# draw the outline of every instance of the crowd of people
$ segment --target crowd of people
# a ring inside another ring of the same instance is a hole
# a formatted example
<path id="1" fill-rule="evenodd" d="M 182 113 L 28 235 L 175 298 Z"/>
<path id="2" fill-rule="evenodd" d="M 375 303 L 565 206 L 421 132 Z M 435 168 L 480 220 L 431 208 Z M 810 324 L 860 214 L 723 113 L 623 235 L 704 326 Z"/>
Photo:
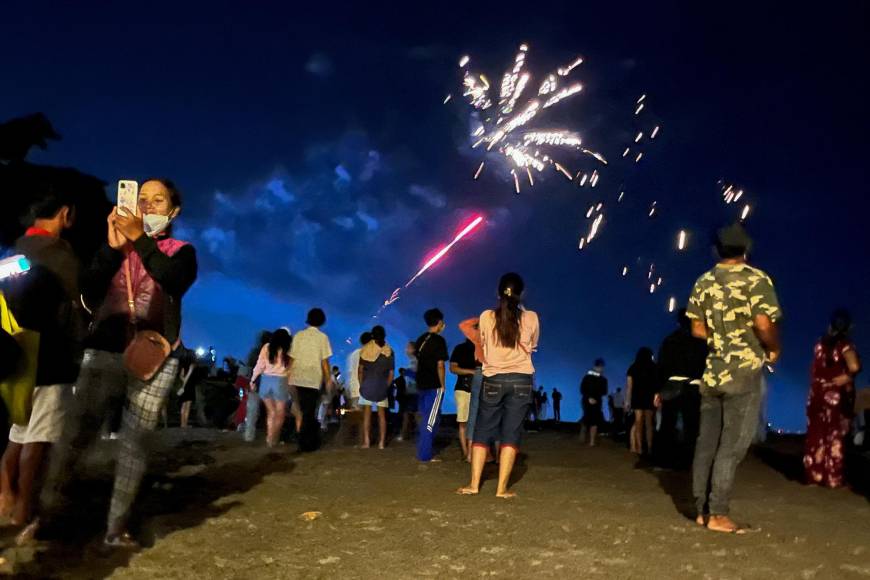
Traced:
<path id="1" fill-rule="evenodd" d="M 38 343 L 0 333 L 4 362 L 35 353 L 33 400 L 28 409 L 9 408 L 13 424 L 0 466 L 0 512 L 21 528 L 18 541 L 27 541 L 62 507 L 73 468 L 118 407 L 123 409 L 105 540 L 108 547 L 136 547 L 127 526 L 149 458 L 143 438 L 156 427 L 172 391 L 179 397 L 181 427 L 188 426 L 202 367 L 181 344 L 183 296 L 198 277 L 195 247 L 172 236 L 172 225 L 182 209 L 181 193 L 169 179 L 148 179 L 140 187 L 138 215 L 116 210 L 108 216 L 106 242 L 89 265 L 81 264 L 62 234 L 75 222 L 76 206 L 61 194 L 49 191 L 31 210 L 29 227 L 14 249 L 31 260 L 32 270 L 3 283 L 2 304 L 22 328 L 38 333 Z M 459 448 L 470 468 L 469 481 L 457 494 L 478 495 L 487 461 L 498 463 L 497 498 L 515 497 L 509 484 L 527 420 L 544 421 L 551 400 L 554 420 L 561 421 L 562 392 L 535 386 L 534 354 L 540 339 L 539 315 L 523 306 L 524 279 L 510 272 L 498 281 L 495 306 L 457 325 L 465 339 L 450 351 L 443 335 L 448 323 L 437 307 L 424 312 L 421 336 L 397 353 L 382 325 L 363 332 L 343 371 L 329 361 L 333 355 L 323 309 L 311 308 L 299 333 L 285 327 L 262 333 L 247 360 L 233 366 L 231 383 L 242 392 L 233 420 L 246 441 L 256 442 L 261 408 L 265 408 L 265 444 L 270 447 L 286 443 L 288 430 L 302 453 L 317 451 L 329 422 L 357 420 L 359 447 L 385 449 L 394 433 L 397 440 L 416 439 L 416 458 L 423 463 L 440 461 L 436 442 L 449 375 L 453 374 Z M 720 230 L 717 245 L 720 261 L 697 280 L 676 330 L 664 339 L 656 357 L 652 349 L 641 347 L 627 373 L 625 386 L 610 392 L 603 359 L 596 359 L 580 384 L 583 432 L 588 445 L 596 446 L 608 413 L 616 435 L 626 432 L 630 450 L 668 468 L 692 468 L 698 523 L 718 532 L 742 532 L 728 512 L 736 471 L 756 433 L 764 386 L 764 368 L 777 363 L 781 350 L 777 324 L 782 312 L 770 277 L 746 262 L 752 243 L 740 224 Z M 805 464 L 809 483 L 834 487 L 843 484 L 843 445 L 848 431 L 860 362 L 848 335 L 851 323 L 848 313 L 839 310 L 815 350 Z M 3 365 L 7 375 L 17 372 L 15 365 Z M 408 362 L 396 369 L 400 355 Z"/>

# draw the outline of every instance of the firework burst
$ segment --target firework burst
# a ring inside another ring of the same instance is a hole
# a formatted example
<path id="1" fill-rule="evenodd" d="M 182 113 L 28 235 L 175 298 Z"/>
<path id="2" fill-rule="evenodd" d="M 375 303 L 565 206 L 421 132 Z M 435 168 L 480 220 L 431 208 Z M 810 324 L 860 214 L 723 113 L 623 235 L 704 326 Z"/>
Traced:
<path id="1" fill-rule="evenodd" d="M 528 184 L 534 185 L 533 172 L 557 171 L 571 181 L 575 178 L 563 160 L 558 161 L 552 157 L 562 152 L 590 156 L 603 165 L 608 163 L 601 154 L 584 147 L 578 132 L 562 129 L 530 130 L 529 125 L 540 118 L 549 109 L 581 92 L 583 88 L 581 83 L 567 81 L 572 72 L 583 61 L 580 57 L 544 77 L 536 91 L 531 88 L 533 81 L 532 74 L 526 70 L 527 45 L 523 44 L 515 56 L 512 68 L 505 72 L 497 87 L 491 84 L 487 77 L 470 69 L 471 58 L 463 55 L 458 64 L 463 73 L 462 95 L 476 113 L 477 125 L 472 132 L 473 148 L 481 148 L 488 152 L 496 152 L 509 163 L 515 189 L 519 194 L 522 174 L 528 178 Z M 474 175 L 475 180 L 481 175 L 486 161 L 482 161 Z"/>

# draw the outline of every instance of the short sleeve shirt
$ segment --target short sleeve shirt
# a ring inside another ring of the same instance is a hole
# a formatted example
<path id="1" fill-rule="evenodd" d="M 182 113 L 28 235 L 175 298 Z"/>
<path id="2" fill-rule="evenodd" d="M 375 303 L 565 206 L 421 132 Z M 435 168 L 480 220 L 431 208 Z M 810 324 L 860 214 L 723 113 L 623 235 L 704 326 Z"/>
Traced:
<path id="1" fill-rule="evenodd" d="M 290 355 L 293 360 L 290 372 L 290 384 L 301 387 L 314 388 L 320 388 L 323 381 L 322 366 L 322 361 L 332 356 L 332 352 L 328 337 L 316 327 L 309 327 L 297 333 L 293 338 Z"/>
<path id="2" fill-rule="evenodd" d="M 425 333 L 416 342 L 417 363 L 416 384 L 418 390 L 428 390 L 442 388 L 438 372 L 438 362 L 447 361 L 449 357 L 446 340 L 441 335 L 430 333 Z"/>
<path id="3" fill-rule="evenodd" d="M 471 370 L 477 369 L 480 365 L 475 358 L 475 345 L 469 339 L 455 347 L 451 355 L 450 362 L 455 363 L 462 369 Z M 458 375 L 455 390 L 466 392 L 471 392 L 471 385 L 473 377 L 470 375 Z"/>
<path id="4" fill-rule="evenodd" d="M 747 264 L 724 265 L 720 264 L 699 278 L 694 287 L 689 302 L 687 314 L 691 319 L 704 321 L 708 329 L 707 336 L 708 352 L 703 380 L 705 387 L 726 389 L 742 376 L 759 372 L 764 365 L 765 351 L 754 331 L 754 318 L 759 315 L 767 315 L 773 323 L 781 319 L 781 309 L 772 281 L 766 273 Z"/>

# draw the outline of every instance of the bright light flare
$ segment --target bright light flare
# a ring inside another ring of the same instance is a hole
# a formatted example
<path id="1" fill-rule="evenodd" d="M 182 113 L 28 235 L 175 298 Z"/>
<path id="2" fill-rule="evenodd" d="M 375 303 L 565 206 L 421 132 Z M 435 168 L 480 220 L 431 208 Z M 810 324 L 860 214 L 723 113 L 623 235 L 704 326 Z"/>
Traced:
<path id="1" fill-rule="evenodd" d="M 426 262 L 420 269 L 403 287 L 408 288 L 413 282 L 433 266 L 439 262 L 454 246 L 475 229 L 483 222 L 484 216 L 477 216 L 457 234 L 451 242 L 437 251 L 435 255 Z"/>
<path id="2" fill-rule="evenodd" d="M 684 230 L 680 230 L 678 235 L 677 246 L 679 251 L 685 250 L 687 243 L 687 232 Z"/>

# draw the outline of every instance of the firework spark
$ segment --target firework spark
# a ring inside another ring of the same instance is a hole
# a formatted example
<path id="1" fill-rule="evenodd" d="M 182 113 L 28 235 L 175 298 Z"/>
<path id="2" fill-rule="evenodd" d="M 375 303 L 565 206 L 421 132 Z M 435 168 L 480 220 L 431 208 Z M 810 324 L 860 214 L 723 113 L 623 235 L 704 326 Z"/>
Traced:
<path id="1" fill-rule="evenodd" d="M 680 230 L 678 236 L 677 246 L 678 250 L 682 251 L 686 248 L 687 240 L 687 232 L 684 230 Z"/>
<path id="2" fill-rule="evenodd" d="M 668 305 L 668 311 L 669 313 L 673 313 L 676 309 L 677 302 L 676 298 L 672 296 L 669 300 Z"/>
<path id="3" fill-rule="evenodd" d="M 607 161 L 600 153 L 581 147 L 582 141 L 577 132 L 564 130 L 536 131 L 525 131 L 526 127 L 546 110 L 582 91 L 584 86 L 576 82 L 560 87 L 561 77 L 566 77 L 583 62 L 578 58 L 544 77 L 535 95 L 527 90 L 534 76 L 526 70 L 528 46 L 523 43 L 515 56 L 513 66 L 503 75 L 495 96 L 491 92 L 491 85 L 485 76 L 468 69 L 470 57 L 464 55 L 458 63 L 463 72 L 463 96 L 468 104 L 477 111 L 482 112 L 497 106 L 495 114 L 487 113 L 482 126 L 478 126 L 472 134 L 475 139 L 473 149 L 485 144 L 485 151 L 499 153 L 507 159 L 511 166 L 515 189 L 519 190 L 518 171 L 526 171 L 530 184 L 534 184 L 531 170 L 542 172 L 549 167 L 571 179 L 571 171 L 567 169 L 564 162 L 559 163 L 551 157 L 553 150 L 573 151 L 590 156 L 606 166 Z M 475 180 L 480 174 L 482 164 L 475 174 Z"/>

